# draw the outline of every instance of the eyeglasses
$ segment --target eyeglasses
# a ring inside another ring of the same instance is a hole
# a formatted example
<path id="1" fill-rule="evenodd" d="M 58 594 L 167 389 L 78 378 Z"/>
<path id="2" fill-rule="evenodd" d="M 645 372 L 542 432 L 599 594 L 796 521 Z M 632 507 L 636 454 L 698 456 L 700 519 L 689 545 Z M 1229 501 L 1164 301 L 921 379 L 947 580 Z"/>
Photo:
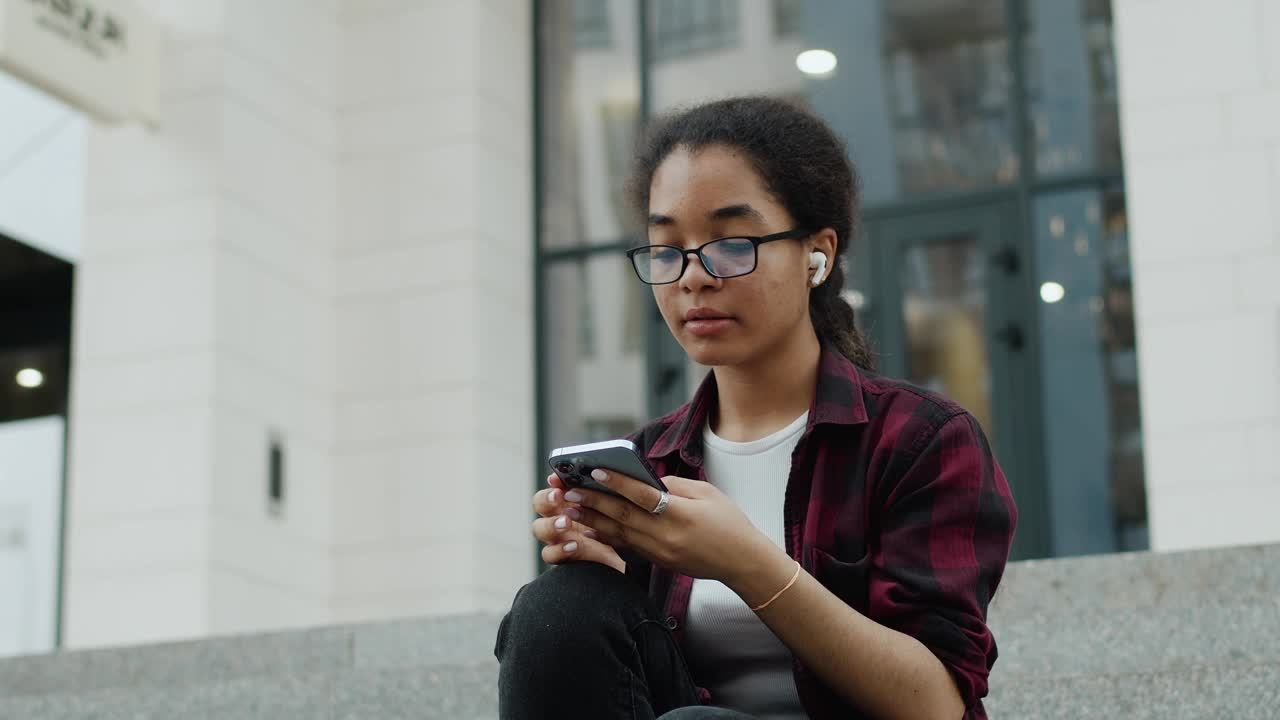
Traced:
<path id="1" fill-rule="evenodd" d="M 803 229 L 797 228 L 764 236 L 718 238 L 691 250 L 669 245 L 651 245 L 634 248 L 626 252 L 639 279 L 649 285 L 669 284 L 679 280 L 689 265 L 689 254 L 696 254 L 709 274 L 720 279 L 736 277 L 751 273 L 757 266 L 759 245 L 779 240 L 805 237 L 813 233 Z"/>

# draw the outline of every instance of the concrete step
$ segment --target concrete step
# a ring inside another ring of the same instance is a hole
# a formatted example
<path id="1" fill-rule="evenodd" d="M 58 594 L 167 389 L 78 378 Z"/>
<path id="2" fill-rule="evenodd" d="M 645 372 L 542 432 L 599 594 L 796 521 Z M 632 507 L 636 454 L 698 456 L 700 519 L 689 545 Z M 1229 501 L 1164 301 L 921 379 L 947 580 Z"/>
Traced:
<path id="1" fill-rule="evenodd" d="M 1161 607 L 1197 608 L 1250 603 L 1280 597 L 1280 544 L 1175 552 L 1140 552 L 1011 563 L 991 604 L 988 617 L 994 624 L 1089 610 L 1119 610 Z"/>
<path id="2" fill-rule="evenodd" d="M 329 627 L 138 646 L 61 652 L 52 654 L 0 659 L 0 697 L 87 691 L 115 688 L 161 688 L 167 690 L 187 685 L 210 685 L 277 676 L 305 678 L 367 670 L 476 666 L 493 661 L 493 645 L 500 619 L 497 615 L 477 614 L 430 619 L 411 619 L 338 627 Z"/>
<path id="3" fill-rule="evenodd" d="M 992 676 L 992 717 L 1280 717 L 1280 583 L 1280 545 L 1175 553 L 1144 553 L 1011 564 L 989 617 L 1002 653 Z M 500 615 L 466 615 L 319 628 L 132 647 L 79 651 L 0 660 L 0 718 L 279 718 L 496 718 L 496 663 L 491 655 Z"/>
<path id="4" fill-rule="evenodd" d="M 48 692 L 0 699 L 0 718 L 54 720 L 169 720 L 173 718 L 260 720 L 291 718 L 325 720 L 403 719 L 440 720 L 491 720 L 497 717 L 497 662 L 491 660 L 473 665 L 422 665 L 408 668 L 364 667 L 347 671 L 296 675 L 285 673 L 207 681 L 188 681 L 168 687 L 150 681 L 133 687 L 121 686 L 82 691 Z"/>
<path id="5" fill-rule="evenodd" d="M 1039 720 L 1074 720 L 1078 718 L 1122 718 L 1126 720 L 1215 720 L 1223 717 L 1238 720 L 1274 720 L 1280 716 L 1280 662 L 1267 664 L 1177 668 L 1159 672 L 1106 675 L 1053 675 L 1041 678 L 1021 677 L 1017 682 L 996 684 L 985 704 L 991 718 L 1023 718 Z"/>
<path id="6" fill-rule="evenodd" d="M 1166 668 L 1203 665 L 1280 663 L 1280 599 L 1273 598 L 1255 603 L 1192 608 L 1164 607 L 1123 610 L 1096 609 L 1020 618 L 1012 622 L 996 618 L 992 624 L 1000 655 L 992 672 L 992 685 L 1020 684 L 1029 679 L 1058 675 L 1108 675 L 1159 671 Z"/>

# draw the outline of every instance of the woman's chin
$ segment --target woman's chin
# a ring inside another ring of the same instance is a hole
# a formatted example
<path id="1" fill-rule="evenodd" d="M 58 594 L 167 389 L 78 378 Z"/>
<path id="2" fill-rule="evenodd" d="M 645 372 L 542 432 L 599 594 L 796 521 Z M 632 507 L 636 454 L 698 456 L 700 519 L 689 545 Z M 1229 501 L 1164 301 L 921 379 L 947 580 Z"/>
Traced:
<path id="1" fill-rule="evenodd" d="M 734 364 L 737 353 L 734 346 L 737 344 L 720 338 L 693 337 L 685 337 L 681 343 L 683 348 L 690 359 L 701 365 L 710 367 Z"/>

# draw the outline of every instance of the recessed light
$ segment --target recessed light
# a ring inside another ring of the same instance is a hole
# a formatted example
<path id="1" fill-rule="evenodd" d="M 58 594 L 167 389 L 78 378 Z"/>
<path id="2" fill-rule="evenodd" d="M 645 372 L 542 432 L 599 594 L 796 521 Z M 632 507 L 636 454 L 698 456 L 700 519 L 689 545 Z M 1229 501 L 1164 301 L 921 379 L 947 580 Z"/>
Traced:
<path id="1" fill-rule="evenodd" d="M 800 53 L 796 59 L 796 64 L 799 70 L 809 75 L 819 76 L 828 74 L 834 70 L 837 64 L 837 58 L 832 52 L 822 49 L 811 49 Z"/>
<path id="2" fill-rule="evenodd" d="M 24 368 L 17 373 L 16 380 L 19 385 L 25 388 L 35 388 L 41 386 L 44 381 L 44 374 L 35 368 Z"/>
<path id="3" fill-rule="evenodd" d="M 1064 286 L 1056 282 L 1047 282 L 1041 285 L 1040 292 L 1041 298 L 1045 303 L 1052 304 L 1059 302 L 1065 297 L 1065 290 Z"/>

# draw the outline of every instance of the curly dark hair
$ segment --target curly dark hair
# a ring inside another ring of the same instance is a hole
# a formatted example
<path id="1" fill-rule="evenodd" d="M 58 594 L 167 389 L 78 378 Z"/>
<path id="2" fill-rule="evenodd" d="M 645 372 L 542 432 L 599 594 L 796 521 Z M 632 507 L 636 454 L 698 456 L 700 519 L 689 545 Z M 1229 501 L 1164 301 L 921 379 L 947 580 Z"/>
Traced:
<path id="1" fill-rule="evenodd" d="M 859 187 L 844 141 L 822 120 L 809 111 L 787 101 L 763 96 L 747 96 L 724 99 L 674 111 L 653 120 L 640 140 L 625 193 L 643 222 L 647 216 L 652 175 L 669 154 L 680 146 L 694 152 L 711 145 L 728 145 L 744 152 L 772 195 L 786 208 L 800 227 L 812 229 L 832 228 L 837 234 L 837 257 L 831 265 L 827 281 L 810 292 L 810 315 L 819 339 L 832 345 L 863 370 L 875 368 L 869 345 L 856 326 L 854 311 L 841 296 L 846 279 L 840 258 L 848 253 L 859 213 Z"/>

